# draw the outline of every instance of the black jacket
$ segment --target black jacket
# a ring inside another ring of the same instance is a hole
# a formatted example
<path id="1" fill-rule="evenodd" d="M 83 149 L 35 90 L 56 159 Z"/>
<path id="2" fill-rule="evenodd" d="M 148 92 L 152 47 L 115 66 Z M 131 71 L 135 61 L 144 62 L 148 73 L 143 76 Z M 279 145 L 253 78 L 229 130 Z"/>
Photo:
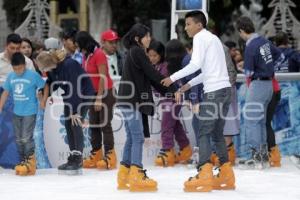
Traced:
<path id="1" fill-rule="evenodd" d="M 57 67 L 48 73 L 48 77 L 47 82 L 51 88 L 55 91 L 60 87 L 65 92 L 62 95 L 64 103 L 66 103 L 72 106 L 73 113 L 77 113 L 77 110 L 81 103 L 82 103 L 86 100 L 82 95 L 86 97 L 95 95 L 95 91 L 92 84 L 92 83 L 89 77 L 79 63 L 68 56 L 67 58 L 57 65 Z M 81 95 L 80 95 L 78 90 L 80 86 L 81 91 Z M 83 76 L 80 80 L 80 76 Z"/>
<path id="2" fill-rule="evenodd" d="M 123 54 L 117 51 L 116 54 L 117 58 L 118 72 L 121 77 L 123 71 L 124 61 L 125 58 Z"/>
<path id="3" fill-rule="evenodd" d="M 154 103 L 152 93 L 151 85 L 159 92 L 163 95 L 172 94 L 176 92 L 177 88 L 173 85 L 166 87 L 160 84 L 161 80 L 165 78 L 159 72 L 154 69 L 144 51 L 141 47 L 135 46 L 130 48 L 126 56 L 121 79 L 118 92 L 118 105 L 129 104 L 140 111 L 143 115 L 143 121 L 144 129 L 147 129 L 148 124 L 147 115 L 154 115 Z M 145 136 L 148 136 L 149 132 L 148 134 L 146 130 Z M 128 84 L 128 82 L 133 83 L 133 85 Z"/>

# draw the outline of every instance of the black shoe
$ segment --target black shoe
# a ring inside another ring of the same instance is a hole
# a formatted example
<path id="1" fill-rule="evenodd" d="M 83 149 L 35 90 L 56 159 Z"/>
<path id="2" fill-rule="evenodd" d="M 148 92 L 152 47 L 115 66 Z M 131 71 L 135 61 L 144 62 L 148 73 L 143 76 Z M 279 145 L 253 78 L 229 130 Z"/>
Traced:
<path id="1" fill-rule="evenodd" d="M 270 167 L 269 160 L 269 154 L 268 147 L 265 143 L 265 145 L 262 145 L 260 149 L 260 151 L 262 162 L 261 160 L 262 164 L 263 169 Z"/>
<path id="2" fill-rule="evenodd" d="M 263 169 L 264 167 L 262 163 L 263 163 L 263 161 L 262 154 L 258 151 L 257 151 L 254 149 L 252 149 L 252 155 L 250 159 L 244 160 L 240 160 L 238 164 L 239 164 L 239 168 L 242 169 Z"/>
<path id="3" fill-rule="evenodd" d="M 300 154 L 295 154 L 291 156 L 290 155 L 290 159 L 296 167 L 300 169 Z"/>
<path id="4" fill-rule="evenodd" d="M 69 155 L 67 163 L 63 164 L 58 167 L 58 170 L 62 172 L 62 173 L 71 174 L 69 175 L 81 174 L 82 168 L 82 154 L 80 152 L 78 153 L 71 152 L 70 157 Z M 66 172 L 63 172 L 64 171 Z"/>

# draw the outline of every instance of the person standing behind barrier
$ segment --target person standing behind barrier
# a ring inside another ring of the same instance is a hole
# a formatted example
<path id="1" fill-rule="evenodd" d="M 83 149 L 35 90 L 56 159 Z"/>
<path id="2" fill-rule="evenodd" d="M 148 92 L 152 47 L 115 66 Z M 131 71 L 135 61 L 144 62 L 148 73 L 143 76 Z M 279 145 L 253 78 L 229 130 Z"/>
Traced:
<path id="1" fill-rule="evenodd" d="M 76 42 L 80 50 L 84 55 L 83 67 L 91 78 L 94 88 L 96 92 L 93 96 L 94 100 L 94 105 L 89 112 L 89 116 L 91 135 L 90 141 L 92 146 L 91 155 L 85 159 L 83 164 L 84 168 L 112 169 L 116 168 L 117 163 L 117 159 L 114 147 L 114 137 L 111 123 L 113 116 L 113 107 L 116 101 L 113 83 L 108 71 L 108 66 L 106 57 L 99 45 L 89 33 L 81 30 L 76 36 Z M 104 155 L 103 157 L 102 145 L 102 141 L 104 146 Z"/>
<path id="2" fill-rule="evenodd" d="M 280 64 L 278 68 L 274 69 L 279 72 L 300 72 L 300 53 L 293 49 L 288 46 L 288 35 L 284 32 L 280 31 L 282 32 L 277 33 L 275 37 L 275 43 L 278 48 L 279 48 L 280 52 L 284 54 L 285 57 L 284 60 L 281 65 Z"/>
<path id="3" fill-rule="evenodd" d="M 70 57 L 66 56 L 66 51 L 62 50 L 52 50 L 50 51 L 42 51 L 37 58 L 37 63 L 41 72 L 48 72 L 47 84 L 51 84 L 48 86 L 54 91 L 59 88 L 63 90 L 63 94 L 62 94 L 64 105 L 64 121 L 67 134 L 67 138 L 70 151 L 67 162 L 58 167 L 59 172 L 72 175 L 80 174 L 82 170 L 82 166 L 83 138 L 82 122 L 92 102 L 88 97 L 94 95 L 95 91 L 90 79 L 79 63 L 74 60 Z"/>
<path id="4" fill-rule="evenodd" d="M 278 104 L 279 104 L 281 97 L 281 93 L 280 86 L 278 82 L 274 76 L 272 80 L 273 86 L 273 91 L 272 98 L 268 106 L 267 111 L 266 122 L 267 140 L 269 156 L 269 163 L 271 167 L 281 167 L 281 156 L 279 147 L 276 144 L 276 140 L 274 131 L 272 127 L 272 120 L 276 110 Z M 280 51 L 284 55 L 284 59 L 281 64 L 276 67 L 275 70 L 276 73 L 295 72 L 299 72 L 300 66 L 300 54 L 291 48 L 288 47 L 288 38 L 287 34 L 283 32 L 279 32 L 275 37 L 275 42 Z"/>
<path id="5" fill-rule="evenodd" d="M 223 130 L 225 122 L 225 117 L 227 114 L 230 102 L 231 88 L 229 80 L 223 46 L 219 38 L 206 29 L 207 19 L 202 11 L 190 11 L 185 16 L 185 29 L 190 37 L 193 37 L 193 49 L 192 58 L 189 64 L 181 70 L 175 73 L 162 81 L 163 85 L 168 86 L 175 81 L 187 76 L 201 69 L 202 71 L 199 75 L 180 88 L 176 95 L 180 94 L 190 89 L 190 88 L 203 82 L 204 88 L 204 93 L 203 102 L 200 103 L 200 110 L 199 115 L 200 119 L 199 158 L 198 175 L 188 179 L 184 184 L 184 190 L 187 192 L 208 192 L 214 189 L 235 189 L 235 178 L 233 170 L 228 158 L 225 140 L 223 134 Z M 210 162 L 210 158 L 212 153 L 211 138 L 216 146 L 216 152 L 220 159 L 220 172 L 217 176 L 213 177 L 213 166 Z"/>
<path id="6" fill-rule="evenodd" d="M 162 144 L 162 148 L 159 153 L 155 160 L 155 164 L 159 166 L 172 166 L 176 163 L 186 163 L 192 155 L 192 151 L 189 140 L 187 137 L 180 120 L 179 117 L 182 105 L 177 105 L 173 98 L 168 97 L 165 99 L 161 100 L 162 110 L 161 137 Z M 172 40 L 167 43 L 166 50 L 166 64 L 168 65 L 161 66 L 157 70 L 164 76 L 168 76 L 172 73 L 178 71 L 181 67 L 181 63 L 183 58 L 187 54 L 185 48 L 181 42 L 177 40 Z M 163 44 L 157 41 L 152 41 L 149 46 L 148 51 L 154 51 L 159 52 L 159 49 L 163 49 Z M 174 137 L 180 148 L 180 151 L 177 156 L 175 150 Z"/>
<path id="7" fill-rule="evenodd" d="M 246 46 L 244 56 L 244 67 L 248 89 L 246 96 L 244 112 L 244 120 L 247 143 L 249 145 L 250 155 L 245 160 L 241 160 L 239 163 L 241 167 L 250 168 L 259 168 L 257 169 L 265 168 L 268 161 L 268 157 L 266 127 L 266 113 L 268 104 L 271 100 L 273 91 L 272 86 L 272 78 L 274 74 L 274 69 L 281 54 L 276 47 L 273 46 L 271 42 L 256 33 L 253 22 L 247 17 L 242 17 L 238 19 L 236 26 L 241 38 L 246 41 Z"/>
<path id="8" fill-rule="evenodd" d="M 157 191 L 157 182 L 146 175 L 146 170 L 143 170 L 142 157 L 143 151 L 144 137 L 149 137 L 148 116 L 154 115 L 154 105 L 151 87 L 151 85 L 158 91 L 163 94 L 170 92 L 174 93 L 177 87 L 173 86 L 170 88 L 163 87 L 160 82 L 164 77 L 152 66 L 146 54 L 146 50 L 149 46 L 151 38 L 150 35 L 150 29 L 144 25 L 135 23 L 123 38 L 123 44 L 128 50 L 118 92 L 118 107 L 123 114 L 126 132 L 126 141 L 124 147 L 122 160 L 119 168 L 117 182 L 118 180 L 118 189 L 128 189 L 131 191 Z"/>
<path id="9" fill-rule="evenodd" d="M 118 42 L 119 38 L 118 34 L 114 31 L 109 29 L 101 33 L 101 38 L 100 36 L 101 42 L 101 47 L 107 58 L 109 68 L 109 72 L 110 76 L 121 76 L 122 74 L 123 67 L 124 63 L 124 58 L 122 53 L 118 51 Z"/>
<path id="10" fill-rule="evenodd" d="M 236 84 L 237 72 L 231 57 L 229 49 L 227 46 L 223 45 L 224 50 L 225 54 L 226 62 L 229 78 L 229 79 L 231 86 L 231 98 L 228 112 L 226 117 L 225 122 L 223 133 L 224 135 L 228 153 L 228 158 L 231 163 L 232 166 L 236 165 L 235 164 L 236 155 L 233 140 L 233 136 L 235 136 L 239 134 L 240 130 L 238 106 L 237 93 Z M 212 163 L 217 166 L 219 165 L 219 161 L 218 158 L 215 153 L 214 153 L 211 158 Z"/>
<path id="11" fill-rule="evenodd" d="M 21 37 L 17 34 L 14 33 L 10 34 L 9 34 L 6 39 L 6 44 L 4 52 L 0 53 L 0 86 L 6 79 L 8 74 L 13 71 L 13 68 L 11 66 L 11 59 L 13 54 L 17 52 L 20 52 L 20 49 L 22 41 Z M 31 60 L 25 56 L 26 68 L 29 69 L 34 69 L 34 66 Z M 0 95 L 1 93 L 1 87 L 0 89 Z"/>
<path id="12" fill-rule="evenodd" d="M 199 143 L 200 131 L 199 110 L 200 102 L 202 102 L 203 96 L 203 85 L 201 82 L 201 84 L 193 86 L 192 88 L 184 93 L 185 100 L 189 106 L 189 108 L 193 114 L 192 123 L 192 127 L 194 132 L 195 138 L 195 145 L 193 149 L 193 153 L 191 158 L 188 162 L 188 163 L 190 167 L 197 167 L 199 163 Z M 189 63 L 191 59 L 192 51 L 192 44 L 190 43 L 185 45 L 187 52 L 188 52 L 183 59 L 181 64 L 182 68 L 186 67 Z M 201 70 L 199 70 L 194 73 L 190 75 L 185 77 L 181 80 L 184 85 L 194 78 L 198 76 L 201 72 Z"/>

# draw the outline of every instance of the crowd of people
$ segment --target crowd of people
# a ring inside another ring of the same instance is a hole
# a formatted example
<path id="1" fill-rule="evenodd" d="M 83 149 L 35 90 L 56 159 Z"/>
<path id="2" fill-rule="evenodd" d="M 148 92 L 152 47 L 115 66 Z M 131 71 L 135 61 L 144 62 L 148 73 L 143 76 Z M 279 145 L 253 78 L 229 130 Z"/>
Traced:
<path id="1" fill-rule="evenodd" d="M 157 166 L 168 167 L 180 164 L 196 163 L 197 173 L 194 177 L 188 178 L 184 185 L 185 192 L 208 192 L 212 190 L 235 190 L 235 177 L 233 167 L 236 163 L 236 157 L 233 136 L 238 135 L 241 128 L 245 129 L 249 155 L 239 161 L 238 165 L 244 168 L 258 169 L 281 166 L 281 156 L 271 124 L 276 107 L 280 100 L 280 87 L 275 77 L 274 72 L 300 72 L 300 56 L 298 52 L 289 47 L 287 34 L 280 32 L 273 42 L 256 33 L 253 22 L 247 17 L 237 19 L 236 28 L 245 44 L 245 50 L 238 49 L 236 43 L 231 41 L 222 42 L 218 37 L 207 29 L 207 18 L 202 11 L 190 11 L 185 16 L 185 29 L 189 37 L 194 39 L 192 44 L 183 44 L 180 40 L 172 39 L 165 45 L 150 36 L 150 29 L 142 24 L 134 24 L 121 41 L 127 52 L 123 54 L 118 45 L 120 38 L 114 30 L 103 31 L 98 42 L 87 32 L 72 30 L 64 32 L 60 38 L 48 38 L 42 43 L 31 41 L 14 33 L 8 35 L 4 52 L 0 53 L 0 114 L 4 109 L 5 103 L 9 98 L 14 102 L 13 115 L 13 123 L 16 142 L 21 160 L 15 167 L 16 175 L 35 175 L 36 169 L 33 134 L 38 110 L 46 108 L 46 102 L 58 88 L 63 89 L 64 113 L 64 120 L 70 152 L 67 162 L 57 167 L 60 172 L 73 174 L 80 172 L 82 168 L 96 168 L 104 170 L 117 169 L 118 163 L 114 143 L 114 136 L 111 123 L 115 106 L 122 112 L 126 134 L 126 140 L 118 169 L 117 180 L 118 189 L 128 189 L 132 191 L 157 191 L 157 182 L 147 176 L 142 162 L 143 154 L 143 145 L 146 137 L 150 137 L 148 117 L 153 115 L 156 108 L 152 95 L 158 97 L 162 110 L 161 135 L 161 149 L 153 162 Z M 246 75 L 247 92 L 245 106 L 244 128 L 239 125 L 236 80 L 238 72 Z M 196 141 L 190 141 L 183 127 L 180 113 L 183 105 L 187 105 L 193 114 L 192 125 Z M 91 151 L 89 157 L 83 158 L 83 133 L 82 128 L 86 114 L 89 121 Z M 113 76 L 121 77 L 119 88 L 114 88 Z M 193 148 L 199 156 L 196 161 L 192 159 Z M 220 169 L 218 175 L 213 175 L 213 169 L 216 165 Z M 180 149 L 176 153 L 175 140 Z"/>

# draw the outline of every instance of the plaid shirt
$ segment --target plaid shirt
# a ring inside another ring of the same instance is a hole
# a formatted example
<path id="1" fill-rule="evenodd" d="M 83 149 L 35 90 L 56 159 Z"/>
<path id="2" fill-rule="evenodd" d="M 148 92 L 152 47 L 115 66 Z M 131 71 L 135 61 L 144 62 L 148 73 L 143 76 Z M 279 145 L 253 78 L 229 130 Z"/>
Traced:
<path id="1" fill-rule="evenodd" d="M 83 61 L 83 57 L 82 53 L 77 50 L 76 49 L 75 53 L 70 57 L 79 63 L 81 66 Z"/>

